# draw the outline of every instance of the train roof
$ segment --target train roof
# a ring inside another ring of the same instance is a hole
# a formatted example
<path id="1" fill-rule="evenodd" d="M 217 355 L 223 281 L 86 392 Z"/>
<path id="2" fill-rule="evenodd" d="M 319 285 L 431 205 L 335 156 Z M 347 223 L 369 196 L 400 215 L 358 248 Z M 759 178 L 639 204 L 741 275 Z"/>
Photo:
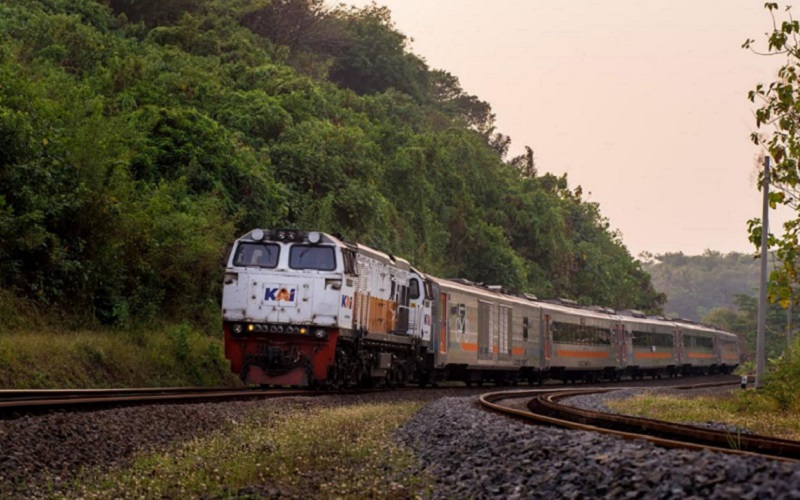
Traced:
<path id="1" fill-rule="evenodd" d="M 410 263 L 406 260 L 400 257 L 396 257 L 391 254 L 386 253 L 358 243 L 353 245 L 358 253 L 388 265 L 395 265 L 399 270 L 409 271 L 411 268 Z"/>
<path id="2" fill-rule="evenodd" d="M 555 302 L 545 301 L 538 301 L 538 302 L 544 310 L 551 311 L 565 312 L 566 313 L 601 319 L 609 319 L 615 321 L 619 321 L 619 316 L 605 311 L 606 310 L 599 310 L 589 307 L 584 307 Z"/>
<path id="3" fill-rule="evenodd" d="M 671 321 L 664 319 L 652 316 L 637 317 L 631 316 L 620 315 L 620 320 L 625 323 L 630 324 L 635 324 L 658 325 L 668 326 L 673 329 L 676 327 L 675 323 Z"/>
<path id="4" fill-rule="evenodd" d="M 574 301 L 567 301 L 563 299 L 549 299 L 541 300 L 530 294 L 522 294 L 502 293 L 503 288 L 487 286 L 464 279 L 445 279 L 425 274 L 426 278 L 447 288 L 478 295 L 488 299 L 501 300 L 527 306 L 532 306 L 551 311 L 556 311 L 588 317 L 616 320 L 620 319 L 609 309 L 578 306 Z"/>

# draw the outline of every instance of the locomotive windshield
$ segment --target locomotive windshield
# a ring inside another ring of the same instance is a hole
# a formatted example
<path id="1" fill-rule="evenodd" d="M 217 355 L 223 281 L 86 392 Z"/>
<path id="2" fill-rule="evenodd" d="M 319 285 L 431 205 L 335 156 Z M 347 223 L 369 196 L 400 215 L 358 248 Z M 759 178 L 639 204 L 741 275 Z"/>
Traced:
<path id="1" fill-rule="evenodd" d="M 332 271 L 336 269 L 336 262 L 334 248 L 327 246 L 293 245 L 290 251 L 290 260 L 289 264 L 290 268 L 298 270 L 311 270 Z"/>
<path id="2" fill-rule="evenodd" d="M 255 266 L 265 268 L 274 268 L 277 266 L 280 249 L 277 244 L 259 243 L 250 243 L 242 242 L 238 246 L 234 260 L 234 266 Z"/>

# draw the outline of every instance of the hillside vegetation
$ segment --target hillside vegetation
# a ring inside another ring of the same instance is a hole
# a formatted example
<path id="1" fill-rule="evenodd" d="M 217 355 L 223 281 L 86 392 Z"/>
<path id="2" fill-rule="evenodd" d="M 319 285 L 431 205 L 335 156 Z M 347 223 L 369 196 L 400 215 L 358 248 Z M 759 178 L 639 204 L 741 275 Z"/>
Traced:
<path id="1" fill-rule="evenodd" d="M 664 308 L 665 314 L 671 317 L 680 317 L 711 324 L 738 334 L 745 357 L 752 360 L 755 356 L 758 313 L 758 296 L 760 261 L 751 255 L 733 252 L 726 254 L 707 249 L 702 255 L 691 256 L 678 252 L 659 255 L 647 255 L 642 266 L 651 274 L 653 283 L 656 289 L 665 293 L 667 299 Z M 769 358 L 779 356 L 786 346 L 787 311 L 776 301 L 768 305 L 766 324 L 766 352 Z M 795 329 L 800 325 L 800 308 L 794 308 L 792 321 Z"/>
<path id="2" fill-rule="evenodd" d="M 666 295 L 665 312 L 668 316 L 685 318 L 698 321 L 713 308 L 722 307 L 736 309 L 736 295 L 757 296 L 758 291 L 760 262 L 751 255 L 733 252 L 725 254 L 707 249 L 702 255 L 686 255 L 681 252 L 675 252 L 656 255 L 645 255 L 643 267 L 651 276 L 654 287 Z"/>
<path id="3" fill-rule="evenodd" d="M 430 67 L 407 48 L 407 38 L 394 27 L 387 10 L 373 5 L 362 10 L 328 7 L 318 0 L 0 0 L 0 329 L 26 327 L 31 315 L 51 317 L 69 327 L 102 324 L 122 327 L 156 320 L 189 321 L 212 332 L 218 325 L 218 300 L 224 251 L 230 240 L 254 227 L 301 227 L 333 232 L 408 258 L 426 272 L 509 286 L 544 296 L 570 296 L 583 302 L 658 311 L 663 299 L 594 203 L 583 201 L 580 187 L 570 188 L 566 177 L 539 173 L 532 150 L 517 158 L 507 157 L 510 139 L 496 131 L 490 105 L 462 89 L 456 76 Z"/>

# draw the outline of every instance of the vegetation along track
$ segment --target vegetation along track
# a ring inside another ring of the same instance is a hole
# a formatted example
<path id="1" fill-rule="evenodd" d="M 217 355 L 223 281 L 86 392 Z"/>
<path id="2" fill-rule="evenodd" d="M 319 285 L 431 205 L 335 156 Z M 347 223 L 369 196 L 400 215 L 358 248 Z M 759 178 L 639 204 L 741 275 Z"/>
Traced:
<path id="1" fill-rule="evenodd" d="M 217 401 L 316 395 L 317 391 L 290 389 L 255 389 L 207 388 L 131 388 L 129 389 L 84 389 L 62 390 L 0 390 L 0 418 L 14 418 L 21 415 L 38 413 L 56 410 L 89 410 L 113 406 L 131 406 L 147 404 L 180 403 L 195 403 Z"/>
<path id="2" fill-rule="evenodd" d="M 562 399 L 582 395 L 611 392 L 623 388 L 585 388 L 581 389 L 544 389 L 508 392 L 495 392 L 482 395 L 479 400 L 484 407 L 534 423 L 540 423 L 573 429 L 600 432 L 631 439 L 644 439 L 661 446 L 699 450 L 704 449 L 744 455 L 761 455 L 788 461 L 800 461 L 800 442 L 752 434 L 715 430 L 639 417 L 590 411 L 560 404 Z M 731 381 L 718 383 L 677 386 L 672 389 L 692 389 L 717 385 L 732 385 Z"/>

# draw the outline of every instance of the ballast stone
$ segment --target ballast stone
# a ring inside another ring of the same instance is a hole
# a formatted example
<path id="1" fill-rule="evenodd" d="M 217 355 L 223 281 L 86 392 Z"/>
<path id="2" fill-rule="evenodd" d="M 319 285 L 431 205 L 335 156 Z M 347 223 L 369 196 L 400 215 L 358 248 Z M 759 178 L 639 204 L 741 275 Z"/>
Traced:
<path id="1" fill-rule="evenodd" d="M 529 425 L 484 410 L 471 398 L 446 398 L 432 402 L 421 410 L 399 433 L 400 440 L 416 452 L 419 460 L 415 473 L 430 473 L 436 482 L 432 498 L 476 497 L 481 498 L 577 498 L 581 497 L 620 498 L 800 498 L 800 466 L 758 457 L 742 457 L 706 451 L 697 452 L 660 448 L 643 441 L 630 441 L 600 434 Z"/>

